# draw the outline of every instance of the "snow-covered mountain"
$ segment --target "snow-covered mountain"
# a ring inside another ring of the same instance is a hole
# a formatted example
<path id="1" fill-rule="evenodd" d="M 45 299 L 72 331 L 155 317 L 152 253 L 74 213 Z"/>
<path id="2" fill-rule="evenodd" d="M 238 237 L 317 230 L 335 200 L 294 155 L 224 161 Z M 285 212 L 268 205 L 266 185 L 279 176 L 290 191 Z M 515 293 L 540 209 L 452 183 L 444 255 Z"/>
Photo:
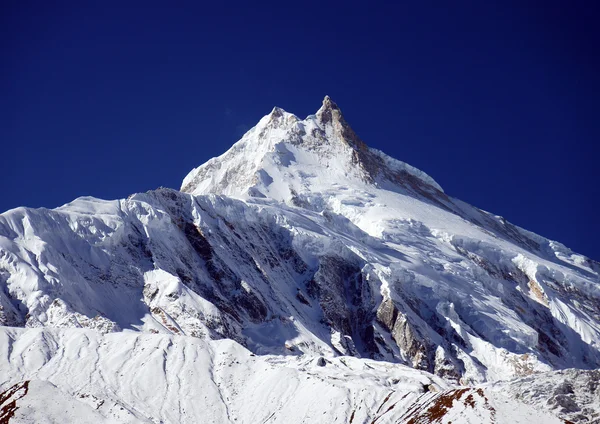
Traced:
<path id="1" fill-rule="evenodd" d="M 15 422 L 41 422 L 39 413 L 75 420 L 84 415 L 112 422 L 435 422 L 531 422 L 536 416 L 548 423 L 557 415 L 576 423 L 600 420 L 600 392 L 597 381 L 600 364 L 600 264 L 564 247 L 451 197 L 427 174 L 365 145 L 352 130 L 333 101 L 326 97 L 319 111 L 303 120 L 276 107 L 226 153 L 196 168 L 184 180 L 180 191 L 160 189 L 113 202 L 84 197 L 54 210 L 18 208 L 0 215 L 0 322 L 1 328 L 0 409 Z M 57 410 L 46 407 L 48 396 L 57 400 Z"/>

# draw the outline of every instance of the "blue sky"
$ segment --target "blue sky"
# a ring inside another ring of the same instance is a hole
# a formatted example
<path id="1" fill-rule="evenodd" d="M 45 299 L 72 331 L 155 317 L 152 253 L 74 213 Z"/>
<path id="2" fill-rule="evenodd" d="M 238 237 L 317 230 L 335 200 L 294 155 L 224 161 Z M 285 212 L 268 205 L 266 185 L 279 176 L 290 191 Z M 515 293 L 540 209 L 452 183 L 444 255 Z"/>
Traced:
<path id="1" fill-rule="evenodd" d="M 600 259 L 597 203 L 600 196 L 598 160 L 600 147 L 598 33 L 592 2 L 448 2 L 403 4 L 315 2 L 207 5 L 203 2 L 178 3 L 176 8 L 164 2 L 108 2 L 4 2 L 0 19 L 2 64 L 0 71 L 1 212 L 17 206 L 56 207 L 84 194 L 114 199 L 161 186 L 177 188 L 190 169 L 223 152 L 276 105 L 303 117 L 316 111 L 326 93 L 338 103 L 351 125 L 366 143 L 428 172 L 453 196 L 504 217 L 518 225 L 560 242 L 593 258 Z"/>

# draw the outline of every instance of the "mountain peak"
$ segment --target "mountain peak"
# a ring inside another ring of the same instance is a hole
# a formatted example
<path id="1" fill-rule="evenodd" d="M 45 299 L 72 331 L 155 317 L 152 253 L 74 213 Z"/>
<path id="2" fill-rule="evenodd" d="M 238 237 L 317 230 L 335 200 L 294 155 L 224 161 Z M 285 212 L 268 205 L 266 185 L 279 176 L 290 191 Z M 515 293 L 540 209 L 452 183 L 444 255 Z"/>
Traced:
<path id="1" fill-rule="evenodd" d="M 339 107 L 329 96 L 325 96 L 317 113 L 302 120 L 278 107 L 262 118 L 257 125 L 246 133 L 229 151 L 191 171 L 182 182 L 182 191 L 198 194 L 212 193 L 231 196 L 266 197 L 286 202 L 299 203 L 293 200 L 303 196 L 317 198 L 330 189 L 321 185 L 322 181 L 335 182 L 341 186 L 366 183 L 375 187 L 383 184 L 398 190 L 407 190 L 428 196 L 432 193 L 443 192 L 442 188 L 423 172 L 367 146 L 353 130 L 344 118 Z"/>
<path id="2" fill-rule="evenodd" d="M 317 119 L 324 128 L 331 127 L 333 136 L 341 141 L 345 143 L 362 156 L 369 150 L 368 146 L 360 139 L 345 119 L 339 107 L 327 94 L 324 99 L 321 107 L 316 114 Z"/>
<path id="3" fill-rule="evenodd" d="M 282 108 L 275 106 L 269 115 L 273 117 L 279 117 L 283 116 L 284 112 L 285 112 Z"/>
<path id="4" fill-rule="evenodd" d="M 323 107 L 331 109 L 338 109 L 339 111 L 339 108 L 335 102 L 327 95 L 324 98 L 323 103 Z"/>
<path id="5" fill-rule="evenodd" d="M 316 115 L 319 121 L 325 124 L 335 121 L 342 122 L 347 125 L 344 119 L 340 109 L 336 103 L 327 95 L 326 95 L 323 101 L 321 108 L 317 111 Z"/>

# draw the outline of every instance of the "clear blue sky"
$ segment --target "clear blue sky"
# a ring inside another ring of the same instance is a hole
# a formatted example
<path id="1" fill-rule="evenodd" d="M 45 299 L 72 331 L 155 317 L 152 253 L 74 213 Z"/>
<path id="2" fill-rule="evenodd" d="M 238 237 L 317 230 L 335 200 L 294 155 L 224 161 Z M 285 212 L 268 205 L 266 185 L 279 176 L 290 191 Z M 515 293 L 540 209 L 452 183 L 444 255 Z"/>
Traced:
<path id="1" fill-rule="evenodd" d="M 426 2 L 409 2 L 412 6 L 379 3 L 275 2 L 269 4 L 201 2 L 11 2 L 0 5 L 0 129 L 1 211 L 19 206 L 56 207 L 84 194 L 110 199 L 163 186 L 177 188 L 188 171 L 229 148 L 243 133 L 276 105 L 303 117 L 316 111 L 326 93 L 340 105 L 348 121 L 366 143 L 428 172 L 451 195 L 506 218 L 516 224 L 562 243 L 595 259 L 600 259 L 598 201 L 600 194 L 599 145 L 600 139 L 600 83 L 598 15 L 591 2 L 545 2 L 509 1 L 437 2 L 437 6 L 425 7 Z"/>

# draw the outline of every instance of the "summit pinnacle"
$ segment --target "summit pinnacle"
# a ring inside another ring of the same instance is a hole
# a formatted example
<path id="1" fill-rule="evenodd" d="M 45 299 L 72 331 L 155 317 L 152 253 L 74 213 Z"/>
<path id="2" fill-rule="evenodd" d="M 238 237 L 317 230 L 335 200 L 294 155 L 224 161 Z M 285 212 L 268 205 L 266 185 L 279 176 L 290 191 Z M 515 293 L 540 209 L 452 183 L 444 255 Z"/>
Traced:
<path id="1" fill-rule="evenodd" d="M 343 117 L 340 109 L 335 102 L 332 101 L 330 97 L 326 95 L 322 103 L 321 108 L 317 112 L 317 117 L 321 122 L 326 123 L 333 121 L 331 120 L 343 121 Z"/>

